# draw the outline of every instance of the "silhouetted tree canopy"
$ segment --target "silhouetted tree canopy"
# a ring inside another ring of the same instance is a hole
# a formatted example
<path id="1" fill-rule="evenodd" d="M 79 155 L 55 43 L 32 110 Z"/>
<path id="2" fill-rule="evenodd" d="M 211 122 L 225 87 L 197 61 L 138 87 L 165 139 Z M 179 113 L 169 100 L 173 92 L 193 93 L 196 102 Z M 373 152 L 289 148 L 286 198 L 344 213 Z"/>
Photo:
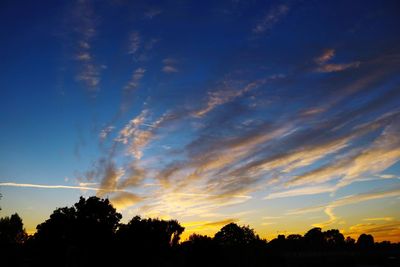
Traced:
<path id="1" fill-rule="evenodd" d="M 291 242 L 289 243 L 286 238 L 285 235 L 278 235 L 277 238 L 274 239 L 269 242 L 270 247 L 275 250 L 282 250 L 289 246 Z"/>
<path id="2" fill-rule="evenodd" d="M 355 245 L 355 239 L 354 239 L 349 236 L 347 238 L 346 236 L 345 243 L 345 247 L 348 248 L 353 248 Z"/>
<path id="3" fill-rule="evenodd" d="M 139 216 L 135 216 L 126 224 L 121 224 L 117 233 L 118 250 L 123 254 L 134 254 L 137 261 L 143 264 L 147 264 L 149 266 L 157 266 L 168 260 L 168 256 L 174 247 L 178 245 L 180 236 L 184 229 L 176 220 L 168 220 L 168 221 L 157 219 L 143 219 Z"/>
<path id="4" fill-rule="evenodd" d="M 129 223 L 125 225 L 121 225 L 118 232 L 118 237 L 122 240 L 136 240 L 144 243 L 139 244 L 143 246 L 148 246 L 156 244 L 161 247 L 168 247 L 177 245 L 179 241 L 180 236 L 184 229 L 176 220 L 171 220 L 167 221 L 158 219 L 143 219 L 139 216 L 135 216 Z"/>
<path id="5" fill-rule="evenodd" d="M 75 231 L 76 219 L 76 212 L 74 208 L 63 207 L 65 208 L 58 208 L 51 214 L 49 219 L 42 223 L 37 226 L 37 232 L 35 235 L 35 239 L 43 242 L 44 243 L 49 243 L 53 242 L 56 244 L 60 244 L 69 243 L 73 241 L 76 235 Z"/>
<path id="6" fill-rule="evenodd" d="M 216 259 L 220 254 L 217 247 L 216 243 L 211 237 L 204 235 L 197 234 L 193 234 L 189 236 L 188 240 L 182 243 L 180 247 L 181 249 L 181 253 L 184 257 L 185 262 L 185 266 L 197 266 L 201 267 L 206 266 L 216 266 Z"/>
<path id="7" fill-rule="evenodd" d="M 290 234 L 292 235 L 288 235 L 286 239 L 291 241 L 295 241 L 303 239 L 302 238 L 302 236 L 298 234 Z"/>
<path id="8" fill-rule="evenodd" d="M 112 247 L 116 230 L 119 222 L 122 217 L 111 204 L 108 199 L 103 199 L 93 196 L 86 199 L 81 197 L 78 202 L 71 207 L 58 208 L 51 214 L 49 219 L 37 226 L 37 232 L 34 237 L 33 244 L 38 250 L 33 257 L 45 257 L 41 254 L 45 251 L 48 254 L 44 260 L 49 266 L 55 259 L 68 260 L 63 264 L 74 264 L 78 262 L 83 265 L 91 263 L 92 264 L 105 264 L 110 256 L 108 246 Z"/>
<path id="9" fill-rule="evenodd" d="M 86 199 L 82 197 L 73 207 L 67 207 L 56 209 L 45 222 L 37 226 L 37 232 L 35 236 L 38 240 L 66 243 L 68 244 L 86 242 L 90 241 L 95 242 L 96 240 L 103 239 L 107 240 L 111 239 L 117 228 L 119 222 L 122 217 L 111 204 L 108 199 L 101 199 L 93 196 Z"/>
<path id="10" fill-rule="evenodd" d="M 0 218 L 0 266 L 15 266 L 19 264 L 21 251 L 21 246 L 24 245 L 27 238 L 27 235 L 24 229 L 22 220 L 17 213 L 16 213 L 8 217 Z"/>
<path id="11" fill-rule="evenodd" d="M 374 239 L 372 235 L 368 234 L 361 234 L 358 239 L 357 242 L 357 246 L 361 249 L 369 249 L 373 247 L 374 245 Z"/>
<path id="12" fill-rule="evenodd" d="M 194 244 L 207 243 L 213 240 L 212 239 L 212 238 L 208 236 L 194 233 L 195 234 L 190 235 L 188 239 L 188 241 Z"/>
<path id="13" fill-rule="evenodd" d="M 21 217 L 16 213 L 8 217 L 0 218 L 0 244 L 3 245 L 10 245 L 23 244 L 27 237 L 27 235 L 23 227 L 23 223 Z"/>
<path id="14" fill-rule="evenodd" d="M 70 267 L 85 266 L 122 266 L 126 264 L 136 266 L 191 266 L 195 267 L 212 266 L 247 266 L 255 267 L 262 266 L 326 266 L 330 267 L 345 266 L 400 266 L 400 245 L 385 241 L 376 244 L 371 234 L 361 234 L 356 242 L 352 237 L 345 238 L 336 228 L 325 231 L 317 227 L 310 229 L 305 235 L 293 234 L 287 236 L 281 235 L 269 242 L 263 240 L 248 226 L 242 226 L 232 223 L 225 225 L 212 237 L 193 233 L 186 241 L 179 243 L 180 237 L 184 229 L 177 220 L 145 219 L 135 215 L 128 223 L 119 223 L 122 217 L 108 200 L 95 197 L 81 198 L 73 206 L 56 209 L 46 221 L 37 226 L 37 233 L 27 239 L 21 218 L 16 214 L 0 219 L 0 247 L 2 254 L 2 266 L 66 266 Z"/>
<path id="15" fill-rule="evenodd" d="M 345 242 L 345 238 L 344 238 L 343 234 L 340 233 L 339 230 L 335 229 L 331 229 L 323 233 L 324 234 L 324 238 L 327 245 L 332 248 L 336 247 L 340 247 L 344 246 Z"/>
<path id="16" fill-rule="evenodd" d="M 310 248 L 315 249 L 320 249 L 324 246 L 324 242 L 325 240 L 324 235 L 321 229 L 322 228 L 316 227 L 311 229 L 304 235 L 305 244 L 306 243 Z"/>
<path id="17" fill-rule="evenodd" d="M 214 238 L 217 243 L 224 246 L 228 246 L 247 245 L 253 243 L 259 239 L 258 235 L 255 234 L 254 230 L 247 226 L 240 226 L 234 223 L 230 223 L 222 227 L 220 231 L 216 233 Z"/>

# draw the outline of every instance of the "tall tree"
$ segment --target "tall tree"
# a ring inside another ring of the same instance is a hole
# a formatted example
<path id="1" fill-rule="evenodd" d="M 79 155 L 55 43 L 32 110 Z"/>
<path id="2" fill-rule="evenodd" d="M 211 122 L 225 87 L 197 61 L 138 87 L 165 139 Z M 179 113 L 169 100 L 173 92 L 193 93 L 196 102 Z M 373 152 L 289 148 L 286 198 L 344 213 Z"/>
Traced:
<path id="1" fill-rule="evenodd" d="M 49 265 L 54 264 L 58 265 L 69 264 L 75 264 L 79 262 L 84 265 L 89 264 L 99 265 L 106 264 L 108 260 L 112 260 L 113 244 L 115 232 L 122 217 L 111 204 L 108 199 L 103 199 L 93 196 L 86 199 L 81 197 L 78 202 L 71 207 L 58 208 L 51 214 L 49 219 L 37 226 L 37 232 L 34 237 L 35 246 L 38 252 L 34 255 L 38 261 L 43 261 L 43 255 L 42 254 L 45 250 L 47 255 L 45 259 Z"/>
<path id="2" fill-rule="evenodd" d="M 21 252 L 22 245 L 24 244 L 27 237 L 27 235 L 24 229 L 22 220 L 19 215 L 16 213 L 8 217 L 0 218 L 0 243 L 1 265 L 4 266 L 17 266 L 20 264 Z"/>
<path id="3" fill-rule="evenodd" d="M 0 218 L 0 244 L 3 245 L 19 245 L 23 243 L 26 239 L 27 235 L 24 228 L 23 229 L 23 224 L 22 220 L 19 215 L 16 213 L 8 217 Z"/>
<path id="4" fill-rule="evenodd" d="M 121 257 L 121 264 L 133 256 L 134 256 L 136 263 L 148 266 L 159 266 L 171 260 L 173 252 L 178 244 L 180 236 L 184 229 L 176 220 L 171 220 L 167 221 L 158 219 L 143 219 L 136 215 L 133 219 L 126 224 L 120 225 L 117 235 L 118 249 L 121 256 L 130 256 L 125 258 Z"/>
<path id="5" fill-rule="evenodd" d="M 343 234 L 340 233 L 339 230 L 335 229 L 331 229 L 323 233 L 325 241 L 328 247 L 333 248 L 341 248 L 343 247 L 345 243 L 345 239 L 343 235 Z"/>
<path id="6" fill-rule="evenodd" d="M 374 239 L 372 235 L 363 233 L 359 237 L 356 244 L 358 248 L 363 249 L 369 249 L 373 248 L 374 244 Z"/>
<path id="7" fill-rule="evenodd" d="M 247 226 L 240 226 L 234 223 L 231 223 L 224 226 L 220 231 L 215 234 L 214 240 L 219 244 L 226 246 L 247 245 L 259 240 L 259 235 L 255 234 L 254 230 Z"/>
<path id="8" fill-rule="evenodd" d="M 324 240 L 325 242 L 323 231 L 322 233 L 321 228 L 317 227 L 310 229 L 304 236 L 305 243 L 309 249 L 320 249 L 324 247 Z"/>

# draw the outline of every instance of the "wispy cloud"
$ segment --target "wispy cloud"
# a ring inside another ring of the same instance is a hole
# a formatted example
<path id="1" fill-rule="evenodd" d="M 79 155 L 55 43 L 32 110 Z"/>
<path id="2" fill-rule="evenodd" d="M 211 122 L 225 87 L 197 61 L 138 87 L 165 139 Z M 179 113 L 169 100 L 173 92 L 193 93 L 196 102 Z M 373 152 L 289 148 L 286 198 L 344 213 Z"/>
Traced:
<path id="1" fill-rule="evenodd" d="M 127 85 L 125 86 L 124 90 L 129 91 L 133 90 L 133 89 L 137 88 L 139 81 L 143 78 L 144 74 L 147 71 L 143 68 L 137 68 L 133 73 L 131 79 Z"/>
<path id="2" fill-rule="evenodd" d="M 135 91 L 139 88 L 141 80 L 142 80 L 147 70 L 144 66 L 145 62 L 149 59 L 149 52 L 158 41 L 157 39 L 153 39 L 147 40 L 137 31 L 133 31 L 129 37 L 129 44 L 127 53 L 132 56 L 134 62 L 140 62 L 142 66 L 138 67 L 132 71 L 132 74 L 128 82 L 123 86 L 122 95 L 122 99 L 117 117 L 127 112 L 132 106 L 134 101 Z"/>
<path id="3" fill-rule="evenodd" d="M 148 123 L 149 110 L 144 109 L 140 114 L 133 119 L 120 131 L 119 136 L 114 140 L 124 144 L 128 144 L 128 153 L 138 159 L 142 158 L 143 154 L 142 150 L 153 138 L 154 134 L 161 125 L 170 119 L 170 117 L 168 114 L 164 114 L 152 123 Z"/>
<path id="4" fill-rule="evenodd" d="M 336 189 L 331 185 L 327 185 L 323 186 L 312 186 L 297 188 L 279 192 L 275 192 L 268 195 L 263 199 L 271 199 L 282 198 L 298 196 L 311 195 L 319 194 L 324 193 L 332 192 Z"/>
<path id="5" fill-rule="evenodd" d="M 185 227 L 185 231 L 183 234 L 183 239 L 187 238 L 188 237 L 193 233 L 209 235 L 217 231 L 223 226 L 230 223 L 234 222 L 238 222 L 238 219 L 228 218 L 230 219 L 224 219 L 216 221 L 192 221 L 184 222 L 181 224 Z"/>
<path id="6" fill-rule="evenodd" d="M 356 68 L 360 66 L 360 62 L 358 61 L 347 63 L 328 63 L 335 55 L 336 50 L 332 49 L 326 49 L 322 54 L 314 59 L 315 63 L 317 63 L 317 65 L 319 65 L 316 69 L 317 72 L 327 73 L 334 72 L 344 71 L 344 70 L 352 68 Z"/>
<path id="7" fill-rule="evenodd" d="M 100 82 L 100 68 L 97 66 L 91 63 L 86 63 L 82 65 L 82 68 L 80 73 L 77 77 L 77 81 L 82 81 L 88 89 L 89 93 L 95 93 L 99 90 L 98 86 Z"/>
<path id="8" fill-rule="evenodd" d="M 379 174 L 375 176 L 382 178 L 383 179 L 397 179 L 395 178 L 399 179 L 400 177 L 398 175 L 388 174 Z"/>
<path id="9" fill-rule="evenodd" d="M 262 190 L 270 193 L 264 198 L 271 199 L 333 192 L 341 187 L 370 175 L 380 175 L 382 171 L 393 165 L 398 158 L 395 126 L 400 113 L 395 110 L 381 112 L 385 107 L 399 96 L 397 88 L 388 88 L 376 94 L 375 85 L 381 82 L 385 75 L 372 75 L 368 72 L 355 74 L 354 79 L 339 82 L 327 91 L 332 93 L 305 100 L 292 111 L 282 106 L 280 101 L 273 97 L 276 90 L 286 90 L 278 85 L 289 83 L 290 77 L 282 75 L 261 75 L 252 79 L 239 77 L 219 79 L 202 101 L 192 100 L 181 107 L 163 113 L 147 106 L 119 130 L 112 142 L 110 152 L 100 163 L 94 176 L 104 190 L 144 190 L 143 198 L 125 202 L 125 206 L 133 205 L 139 213 L 148 216 L 166 216 L 184 218 L 192 216 L 225 218 L 219 212 L 222 208 L 246 203 L 251 200 L 254 192 Z M 313 209 L 325 212 L 329 219 L 319 225 L 328 225 L 341 219 L 333 213 L 335 206 L 324 205 Z M 326 64 L 333 58 L 334 52 L 327 51 L 317 61 Z M 265 105 L 255 107 L 251 104 L 259 98 L 274 99 Z M 364 102 L 351 105 L 352 97 L 357 96 L 367 96 Z M 141 80 L 144 73 L 135 71 L 131 81 Z M 166 57 L 162 64 L 175 66 L 177 61 Z M 290 97 L 283 101 L 288 108 L 293 103 Z M 163 138 L 168 139 L 168 149 L 163 149 Z M 197 122 L 201 127 L 190 127 Z M 146 183 L 156 185 L 147 188 Z M 214 112 L 220 105 L 225 107 Z M 339 108 L 345 102 L 347 107 Z M 385 161 L 378 155 L 384 155 Z"/>
<path id="10" fill-rule="evenodd" d="M 131 55 L 134 62 L 143 62 L 148 61 L 149 57 L 150 59 L 149 53 L 159 41 L 159 39 L 153 38 L 145 38 L 145 36 L 138 31 L 132 31 L 129 36 L 128 39 L 129 39 L 127 51 L 128 54 Z"/>
<path id="11" fill-rule="evenodd" d="M 219 106 L 230 102 L 259 87 L 265 84 L 270 81 L 282 78 L 285 76 L 281 74 L 276 74 L 264 79 L 260 79 L 247 83 L 243 85 L 237 85 L 232 81 L 223 81 L 222 85 L 220 90 L 213 91 L 208 93 L 208 100 L 206 106 L 192 113 L 194 116 L 201 117 L 205 115 L 211 111 L 215 108 Z"/>
<path id="12" fill-rule="evenodd" d="M 223 220 L 217 221 L 206 223 L 205 222 L 204 226 L 215 226 L 220 227 L 230 223 L 237 222 L 237 219 L 227 219 Z"/>
<path id="13" fill-rule="evenodd" d="M 269 30 L 277 23 L 283 18 L 286 16 L 289 11 L 289 6 L 284 4 L 277 6 L 271 8 L 267 13 L 256 25 L 253 29 L 253 33 L 260 34 L 265 32 Z"/>
<path id="14" fill-rule="evenodd" d="M 130 79 L 126 85 L 124 86 L 122 94 L 123 94 L 123 97 L 120 108 L 120 112 L 124 113 L 128 111 L 132 105 L 135 93 L 135 91 L 139 88 L 140 84 L 140 82 L 143 78 L 146 72 L 146 69 L 140 67 L 136 69 L 135 69 L 132 74 Z"/>
<path id="15" fill-rule="evenodd" d="M 167 65 L 163 67 L 162 70 L 164 73 L 174 73 L 178 72 L 178 69 L 176 67 L 169 65 Z"/>
<path id="16" fill-rule="evenodd" d="M 400 196 L 400 188 L 396 187 L 386 190 L 374 190 L 370 192 L 354 195 L 352 195 L 340 198 L 334 201 L 329 205 L 332 207 L 338 207 L 361 202 L 383 198 Z"/>
<path id="17" fill-rule="evenodd" d="M 326 49 L 322 54 L 314 59 L 314 60 L 317 64 L 321 65 L 329 61 L 333 58 L 335 54 L 335 50 L 333 49 Z"/>
<path id="18" fill-rule="evenodd" d="M 297 185 L 307 183 L 315 183 L 328 181 L 334 178 L 341 178 L 341 180 L 337 187 L 341 187 L 347 185 L 358 178 L 364 175 L 374 175 L 386 169 L 395 163 L 400 160 L 400 140 L 397 133 L 398 129 L 397 122 L 394 123 L 387 126 L 380 136 L 373 142 L 371 146 L 356 153 L 349 153 L 347 156 L 336 162 L 331 163 L 298 176 L 289 181 L 288 184 Z"/>
<path id="19" fill-rule="evenodd" d="M 370 192 L 352 195 L 351 195 L 336 199 L 329 203 L 316 206 L 299 209 L 287 212 L 289 213 L 286 214 L 291 215 L 302 214 L 311 212 L 315 212 L 323 210 L 329 218 L 327 221 L 322 222 L 313 224 L 313 226 L 320 227 L 325 227 L 330 225 L 339 221 L 340 219 L 334 212 L 335 208 L 363 202 L 368 201 L 392 197 L 396 197 L 400 196 L 400 188 L 396 187 L 391 189 L 385 190 L 375 190 Z"/>
<path id="20" fill-rule="evenodd" d="M 186 193 L 176 192 L 172 189 L 159 188 L 158 190 L 152 193 L 148 198 L 152 201 L 143 202 L 139 209 L 139 213 L 151 217 L 159 217 L 167 215 L 173 217 L 187 217 L 196 216 L 205 218 L 210 217 L 214 218 L 220 216 L 215 213 L 220 208 L 239 204 L 248 201 L 251 197 L 243 195 L 233 195 L 222 198 L 219 196 L 211 194 L 204 194 L 203 191 L 195 188 L 185 188 Z"/>
<path id="21" fill-rule="evenodd" d="M 163 61 L 164 67 L 163 65 L 162 71 L 165 73 L 174 73 L 179 72 L 178 68 L 175 66 L 179 63 L 178 62 L 176 59 L 170 58 L 165 58 Z"/>
<path id="22" fill-rule="evenodd" d="M 94 38 L 96 34 L 96 26 L 94 12 L 90 2 L 88 1 L 79 1 L 76 8 L 75 19 L 77 23 L 76 30 L 78 34 L 77 49 L 75 59 L 79 64 L 80 71 L 76 78 L 79 81 L 83 82 L 89 93 L 93 96 L 95 96 L 99 89 L 100 77 L 100 73 L 103 66 L 99 64 L 95 63 L 94 56 L 92 50 L 92 43 Z"/>
<path id="23" fill-rule="evenodd" d="M 174 163 L 160 172 L 159 178 L 165 185 L 171 185 L 172 180 L 175 186 L 180 186 L 189 185 L 199 181 L 203 182 L 204 190 L 211 192 L 215 191 L 222 197 L 241 192 L 246 192 L 258 178 L 250 176 L 246 179 L 245 176 L 235 175 L 220 173 L 224 168 L 231 166 L 251 155 L 258 146 L 263 143 L 283 135 L 288 129 L 286 125 L 273 130 L 271 125 L 261 125 L 246 136 L 241 136 L 227 140 L 223 140 L 215 139 L 214 142 L 208 142 L 210 139 L 199 139 L 188 145 L 187 149 L 191 154 L 188 160 L 180 163 Z M 259 129 L 270 129 L 271 131 L 264 133 Z"/>
<path id="24" fill-rule="evenodd" d="M 357 238 L 360 234 L 364 233 L 373 234 L 375 241 L 381 241 L 395 239 L 400 235 L 400 221 L 392 220 L 393 221 L 388 221 L 377 223 L 378 222 L 365 223 L 361 223 L 350 226 L 348 230 L 344 231 L 344 234 L 352 236 L 353 238 Z"/>
<path id="25" fill-rule="evenodd" d="M 148 19 L 152 19 L 161 14 L 162 14 L 163 11 L 161 9 L 155 8 L 151 8 L 153 9 L 150 9 L 144 13 L 145 17 Z"/>
<path id="26" fill-rule="evenodd" d="M 99 135 L 99 136 L 102 142 L 103 141 L 110 135 L 110 134 L 115 128 L 114 126 L 107 126 L 106 128 L 102 129 Z"/>
<path id="27" fill-rule="evenodd" d="M 333 72 L 337 72 L 347 70 L 345 69 L 355 68 L 359 67 L 360 63 L 361 62 L 349 62 L 351 63 L 337 64 L 332 64 L 334 63 L 329 64 L 325 64 L 320 66 L 316 69 L 318 73 L 319 72 L 323 72 L 326 73 Z"/>
<path id="28" fill-rule="evenodd" d="M 377 218 L 368 218 L 362 219 L 365 221 L 393 221 L 394 219 L 394 217 L 379 217 Z"/>
<path id="29" fill-rule="evenodd" d="M 102 158 L 97 164 L 94 169 L 86 174 L 87 179 L 91 181 L 96 180 L 101 180 L 100 186 L 101 190 L 96 193 L 101 197 L 105 196 L 109 192 L 113 192 L 118 191 L 117 185 L 119 180 L 124 174 L 124 169 L 117 167 L 114 161 L 106 158 Z"/>
<path id="30" fill-rule="evenodd" d="M 220 200 L 214 197 L 210 198 L 224 201 L 235 194 L 248 194 L 260 188 L 261 182 L 276 177 L 285 181 L 285 176 L 290 180 L 292 171 L 306 170 L 315 163 L 332 155 L 353 150 L 347 150 L 353 141 L 390 124 L 397 115 L 394 113 L 383 116 L 370 124 L 360 125 L 354 128 L 347 133 L 337 134 L 335 128 L 339 125 L 354 119 L 345 114 L 337 114 L 333 117 L 320 123 L 313 123 L 309 129 L 303 125 L 320 113 L 316 112 L 304 117 L 302 113 L 295 119 L 290 119 L 290 123 L 281 125 L 261 124 L 256 126 L 246 123 L 248 129 L 235 137 L 231 136 L 227 138 L 223 136 L 213 135 L 214 129 L 217 134 L 222 127 L 228 131 L 225 125 L 220 123 L 218 116 L 227 119 L 223 114 L 214 115 L 212 119 L 216 121 L 215 126 L 208 120 L 209 127 L 205 129 L 205 133 L 186 146 L 185 150 L 187 160 L 175 161 L 161 169 L 157 177 L 165 187 L 179 192 L 190 187 L 197 186 L 198 190 L 216 193 L 221 196 Z M 330 187 L 318 186 L 307 186 L 303 188 L 289 188 L 287 193 L 283 190 L 272 197 L 278 197 L 313 194 L 321 192 L 332 192 L 337 189 L 334 185 Z M 359 113 L 364 114 L 375 107 L 379 107 L 380 100 L 376 99 L 374 104 L 369 104 L 367 109 L 363 107 L 354 110 L 353 114 Z M 311 179 L 308 183 L 314 183 L 320 180 Z M 329 208 L 326 212 L 333 215 Z M 274 147 L 284 146 L 280 150 Z M 233 112 L 232 118 L 236 117 Z M 384 166 L 379 170 L 384 170 Z M 237 129 L 233 128 L 238 133 Z"/>
<path id="31" fill-rule="evenodd" d="M 275 222 L 262 222 L 261 225 L 266 226 L 278 224 Z"/>
<path id="32" fill-rule="evenodd" d="M 128 54 L 134 55 L 135 57 L 141 45 L 142 40 L 139 32 L 135 31 L 133 32 L 132 32 L 129 38 L 129 41 Z"/>

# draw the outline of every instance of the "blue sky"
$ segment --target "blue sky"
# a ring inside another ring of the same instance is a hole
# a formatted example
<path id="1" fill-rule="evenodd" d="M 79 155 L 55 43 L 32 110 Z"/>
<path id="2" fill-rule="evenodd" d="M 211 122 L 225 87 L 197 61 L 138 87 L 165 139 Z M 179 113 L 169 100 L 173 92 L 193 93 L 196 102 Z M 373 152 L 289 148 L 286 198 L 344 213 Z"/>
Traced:
<path id="1" fill-rule="evenodd" d="M 398 1 L 122 1 L 82 1 L 3 1 L 0 5 L 0 102 L 0 184 L 2 215 L 19 212 L 30 232 L 56 208 L 74 203 L 80 195 L 109 197 L 127 220 L 136 215 L 178 219 L 186 228 L 185 235 L 195 232 L 212 234 L 229 221 L 252 225 L 260 235 L 269 238 L 279 233 L 302 233 L 314 226 L 339 229 L 347 235 L 355 236 L 362 232 L 369 232 L 381 239 L 395 240 L 399 237 L 400 157 L 400 63 Z"/>

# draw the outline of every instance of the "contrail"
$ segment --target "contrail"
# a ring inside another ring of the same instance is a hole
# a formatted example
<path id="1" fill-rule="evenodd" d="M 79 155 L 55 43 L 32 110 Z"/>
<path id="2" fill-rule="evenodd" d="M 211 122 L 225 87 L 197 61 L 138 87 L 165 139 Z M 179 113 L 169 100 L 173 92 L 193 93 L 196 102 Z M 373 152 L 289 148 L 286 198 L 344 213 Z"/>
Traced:
<path id="1" fill-rule="evenodd" d="M 68 189 L 83 190 L 100 191 L 119 192 L 124 192 L 124 190 L 112 189 L 108 189 L 93 187 L 81 186 L 77 186 L 57 185 L 50 185 L 36 184 L 20 183 L 6 182 L 4 183 L 0 183 L 0 186 L 19 187 L 37 188 L 54 189 Z"/>

